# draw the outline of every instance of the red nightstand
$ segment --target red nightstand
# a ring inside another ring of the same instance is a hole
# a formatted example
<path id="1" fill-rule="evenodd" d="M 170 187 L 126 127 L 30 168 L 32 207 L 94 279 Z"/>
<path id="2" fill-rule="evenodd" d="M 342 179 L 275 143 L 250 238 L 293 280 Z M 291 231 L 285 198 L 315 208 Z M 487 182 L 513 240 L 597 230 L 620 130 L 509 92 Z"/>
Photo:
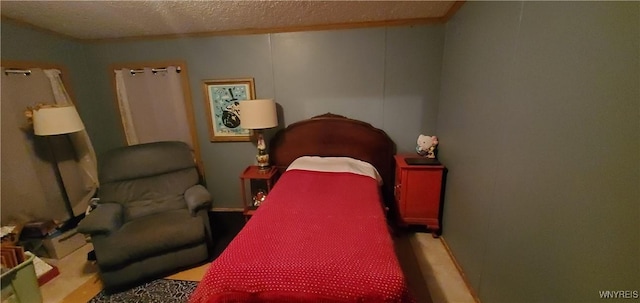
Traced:
<path id="1" fill-rule="evenodd" d="M 425 225 L 432 233 L 433 237 L 438 237 L 441 232 L 441 205 L 442 191 L 445 168 L 443 165 L 411 165 L 406 163 L 405 159 L 410 158 L 417 158 L 419 156 L 395 155 L 396 171 L 394 192 L 395 198 L 399 211 L 400 220 L 403 225 L 415 224 L 420 225 Z"/>
<path id="2" fill-rule="evenodd" d="M 264 171 L 259 170 L 258 166 L 248 166 L 240 176 L 241 188 L 241 194 L 243 202 L 245 218 L 248 219 L 260 205 L 256 201 L 261 195 L 266 196 L 277 180 L 278 174 L 277 168 L 272 167 Z M 247 190 L 246 183 L 249 182 L 249 187 Z M 249 197 L 247 197 L 247 193 L 250 193 Z"/>

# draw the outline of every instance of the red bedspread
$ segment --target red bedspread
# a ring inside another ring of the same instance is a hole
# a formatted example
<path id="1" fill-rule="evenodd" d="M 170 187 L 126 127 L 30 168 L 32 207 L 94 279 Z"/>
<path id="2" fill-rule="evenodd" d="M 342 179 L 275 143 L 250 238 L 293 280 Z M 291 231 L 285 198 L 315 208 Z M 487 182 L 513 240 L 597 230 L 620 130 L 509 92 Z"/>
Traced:
<path id="1" fill-rule="evenodd" d="M 369 177 L 348 173 L 333 173 L 291 170 L 284 173 L 263 204 L 222 254 L 214 261 L 190 298 L 191 302 L 412 302 L 403 273 L 396 257 L 393 244 L 386 225 L 376 181 Z"/>

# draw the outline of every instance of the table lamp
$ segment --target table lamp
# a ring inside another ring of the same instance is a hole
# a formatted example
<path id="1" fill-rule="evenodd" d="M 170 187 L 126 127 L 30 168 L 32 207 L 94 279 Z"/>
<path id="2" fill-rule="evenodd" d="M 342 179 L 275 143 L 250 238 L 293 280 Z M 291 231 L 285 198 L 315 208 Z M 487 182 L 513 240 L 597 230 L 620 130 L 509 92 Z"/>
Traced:
<path id="1" fill-rule="evenodd" d="M 263 133 L 264 129 L 276 127 L 278 124 L 277 118 L 276 105 L 273 99 L 256 99 L 254 100 L 245 100 L 240 102 L 239 111 L 242 128 L 254 130 L 257 138 L 257 143 L 258 153 L 256 157 L 259 169 L 262 171 L 266 171 L 269 167 L 269 156 L 266 149 L 266 144 L 264 140 Z"/>

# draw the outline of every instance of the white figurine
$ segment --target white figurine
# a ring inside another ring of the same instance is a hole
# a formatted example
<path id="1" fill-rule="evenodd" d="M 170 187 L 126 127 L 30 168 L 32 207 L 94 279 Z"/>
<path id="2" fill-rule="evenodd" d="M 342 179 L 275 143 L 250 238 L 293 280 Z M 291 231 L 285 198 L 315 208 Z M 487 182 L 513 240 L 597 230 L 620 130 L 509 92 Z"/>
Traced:
<path id="1" fill-rule="evenodd" d="M 417 140 L 417 144 L 416 151 L 419 155 L 434 159 L 435 157 L 435 149 L 438 144 L 438 140 L 436 136 L 428 136 L 420 134 Z"/>

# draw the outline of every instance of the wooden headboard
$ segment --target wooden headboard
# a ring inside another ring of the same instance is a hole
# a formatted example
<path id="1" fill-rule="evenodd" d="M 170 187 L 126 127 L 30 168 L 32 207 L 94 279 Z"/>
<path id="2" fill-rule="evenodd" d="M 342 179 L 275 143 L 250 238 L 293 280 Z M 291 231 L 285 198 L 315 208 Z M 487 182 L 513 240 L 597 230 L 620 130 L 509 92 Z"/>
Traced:
<path id="1" fill-rule="evenodd" d="M 385 132 L 372 126 L 368 123 L 338 115 L 329 113 L 294 123 L 279 131 L 270 142 L 270 156 L 272 164 L 282 172 L 296 159 L 301 156 L 338 156 L 349 157 L 368 162 L 375 166 L 383 179 L 384 183 L 382 187 L 383 197 L 388 204 L 393 200 L 394 170 L 394 155 L 396 151 L 395 144 Z"/>

